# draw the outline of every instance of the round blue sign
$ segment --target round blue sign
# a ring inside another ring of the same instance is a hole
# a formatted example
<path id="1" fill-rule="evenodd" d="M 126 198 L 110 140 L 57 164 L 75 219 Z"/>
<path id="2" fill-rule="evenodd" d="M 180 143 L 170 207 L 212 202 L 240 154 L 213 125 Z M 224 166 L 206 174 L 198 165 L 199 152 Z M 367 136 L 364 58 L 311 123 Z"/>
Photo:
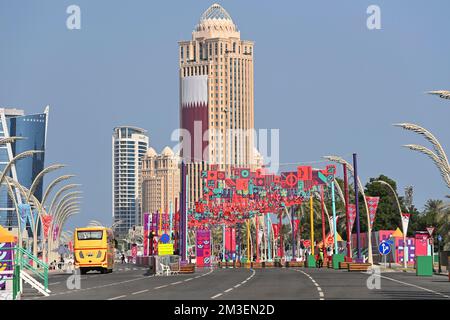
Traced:
<path id="1" fill-rule="evenodd" d="M 160 239 L 160 241 L 164 244 L 165 244 L 169 243 L 170 239 L 170 238 L 168 234 L 163 234 Z"/>
<path id="2" fill-rule="evenodd" d="M 386 255 L 390 253 L 391 251 L 391 244 L 388 242 L 384 241 L 379 244 L 378 248 L 381 255 Z"/>

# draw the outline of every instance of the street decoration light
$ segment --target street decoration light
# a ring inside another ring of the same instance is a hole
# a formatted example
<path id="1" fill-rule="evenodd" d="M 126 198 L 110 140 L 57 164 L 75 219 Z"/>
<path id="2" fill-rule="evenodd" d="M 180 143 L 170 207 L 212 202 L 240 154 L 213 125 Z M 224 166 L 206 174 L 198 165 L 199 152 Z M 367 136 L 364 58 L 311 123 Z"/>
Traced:
<path id="1" fill-rule="evenodd" d="M 56 202 L 61 194 L 66 191 L 77 187 L 81 186 L 81 184 L 70 184 L 61 188 L 55 195 L 50 205 L 48 212 L 51 214 L 52 214 L 55 202 Z"/>
<path id="2" fill-rule="evenodd" d="M 370 215 L 368 205 L 363 187 L 360 179 L 358 175 L 357 177 L 357 181 L 359 192 L 362 194 L 364 202 L 367 215 L 368 245 L 368 262 L 373 265 L 372 249 L 371 232 L 372 234 L 370 219 Z M 333 155 L 329 155 L 331 156 L 324 156 L 323 158 L 332 162 L 335 162 L 341 164 L 345 164 L 348 171 L 353 175 L 354 175 L 354 169 L 352 165 L 344 159 L 341 157 Z M 346 240 L 349 241 L 349 239 Z"/>
<path id="3" fill-rule="evenodd" d="M 406 130 L 412 131 L 421 135 L 432 144 L 434 151 L 420 145 L 412 144 L 405 145 L 403 146 L 412 150 L 417 151 L 426 155 L 431 158 L 439 170 L 441 175 L 445 182 L 448 188 L 450 188 L 450 167 L 448 159 L 446 154 L 442 146 L 434 135 L 430 132 L 424 128 L 415 124 L 409 123 L 399 123 L 393 125 L 399 127 Z"/>
<path id="4" fill-rule="evenodd" d="M 48 196 L 52 190 L 57 184 L 61 182 L 69 179 L 73 177 L 75 177 L 75 175 L 69 174 L 67 175 L 63 175 L 57 178 L 50 183 L 47 187 L 42 198 L 42 204 L 44 207 Z"/>
<path id="5" fill-rule="evenodd" d="M 53 164 L 55 165 L 51 165 L 43 169 L 35 178 L 32 183 L 27 196 L 26 200 L 28 201 L 30 198 L 32 194 L 34 194 L 36 188 L 38 184 L 44 176 L 45 175 L 51 172 L 64 167 L 66 166 L 63 164 Z"/>
<path id="6" fill-rule="evenodd" d="M 400 202 L 398 198 L 397 193 L 390 184 L 382 180 L 376 180 L 372 182 L 375 183 L 379 183 L 384 185 L 388 187 L 393 194 L 396 200 L 398 210 L 399 210 L 400 217 L 400 221 L 402 221 L 403 217 Z M 405 230 L 404 225 L 402 222 L 403 238 L 403 243 L 404 247 L 403 254 L 403 265 L 406 270 L 407 267 L 407 249 L 406 236 L 407 230 Z"/>
<path id="7" fill-rule="evenodd" d="M 446 90 L 437 90 L 435 91 L 428 91 L 427 93 L 432 95 L 436 95 L 440 97 L 441 98 L 446 99 L 450 99 L 450 91 Z"/>

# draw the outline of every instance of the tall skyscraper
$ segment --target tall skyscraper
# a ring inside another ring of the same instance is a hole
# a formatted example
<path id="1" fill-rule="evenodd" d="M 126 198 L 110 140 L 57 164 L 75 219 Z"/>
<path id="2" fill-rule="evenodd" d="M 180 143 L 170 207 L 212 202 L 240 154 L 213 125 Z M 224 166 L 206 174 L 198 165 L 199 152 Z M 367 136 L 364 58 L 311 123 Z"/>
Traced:
<path id="1" fill-rule="evenodd" d="M 172 210 L 175 210 L 176 201 L 179 207 L 179 203 L 180 181 L 179 156 L 175 154 L 169 147 L 165 147 L 160 154 L 157 154 L 153 148 L 149 148 L 142 162 L 142 180 L 142 213 L 152 213 L 158 210 L 168 210 L 172 204 Z"/>
<path id="2" fill-rule="evenodd" d="M 36 150 L 45 151 L 49 107 L 42 113 L 30 115 L 25 115 L 24 110 L 12 108 L 0 108 L 0 138 L 17 137 L 23 137 L 23 139 L 10 143 L 0 145 L 0 172 L 3 172 L 8 163 L 17 155 L 25 151 L 32 150 Z M 35 178 L 44 168 L 44 152 L 16 161 L 11 167 L 8 174 L 26 188 L 30 188 Z M 12 201 L 8 195 L 6 185 L 0 186 L 0 225 L 11 227 L 17 227 L 18 223 L 14 205 Z M 43 181 L 41 179 L 36 188 L 34 194 L 39 201 L 42 197 Z M 19 203 L 26 202 L 21 197 L 20 193 L 16 191 L 15 195 Z"/>
<path id="3" fill-rule="evenodd" d="M 253 158 L 254 100 L 253 41 L 240 40 L 240 33 L 227 11 L 218 4 L 214 4 L 203 13 L 198 24 L 192 34 L 192 40 L 179 42 L 180 109 L 180 127 L 190 134 L 190 140 L 182 136 L 182 158 L 188 162 L 187 167 L 189 194 L 189 204 L 191 205 L 201 197 L 202 193 L 201 171 L 207 169 L 208 165 L 216 165 L 222 170 L 228 171 L 232 166 L 252 166 Z"/>
<path id="4" fill-rule="evenodd" d="M 122 221 L 118 225 L 115 230 L 118 237 L 124 237 L 128 234 L 128 230 L 134 226 L 138 226 L 142 225 L 140 202 L 141 197 L 140 192 L 140 172 L 141 162 L 148 148 L 149 140 L 144 129 L 128 126 L 115 127 L 112 138 L 112 175 L 113 181 L 112 198 L 113 218 L 114 222 Z"/>

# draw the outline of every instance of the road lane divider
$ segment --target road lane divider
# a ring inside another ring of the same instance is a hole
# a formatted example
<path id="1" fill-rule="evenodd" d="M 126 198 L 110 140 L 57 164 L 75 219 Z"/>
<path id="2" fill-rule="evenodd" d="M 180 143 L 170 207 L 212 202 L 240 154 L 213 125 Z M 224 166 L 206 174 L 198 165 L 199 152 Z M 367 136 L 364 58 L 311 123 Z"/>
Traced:
<path id="1" fill-rule="evenodd" d="M 235 288 L 237 288 L 242 285 L 246 283 L 254 277 L 255 273 L 256 273 L 254 269 L 250 269 L 252 272 L 252 274 L 247 278 L 241 282 L 235 285 L 233 289 L 233 287 L 226 290 L 221 293 L 219 293 L 211 297 L 211 299 L 214 299 L 221 296 L 226 293 L 230 292 L 231 291 Z"/>
<path id="2" fill-rule="evenodd" d="M 295 269 L 290 269 L 299 272 L 300 272 L 309 278 L 316 287 L 318 291 L 319 295 L 319 300 L 325 300 L 324 296 L 324 292 L 323 291 L 319 285 L 313 278 L 312 276 L 311 276 L 307 273 L 301 270 Z"/>

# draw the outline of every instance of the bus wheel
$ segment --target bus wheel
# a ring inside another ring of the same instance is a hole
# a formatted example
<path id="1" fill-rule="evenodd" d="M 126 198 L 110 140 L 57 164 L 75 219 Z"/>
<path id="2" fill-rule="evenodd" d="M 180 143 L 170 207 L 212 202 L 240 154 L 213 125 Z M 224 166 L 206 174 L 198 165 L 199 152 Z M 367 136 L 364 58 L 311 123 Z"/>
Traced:
<path id="1" fill-rule="evenodd" d="M 101 268 L 100 272 L 101 270 L 101 274 L 103 274 L 107 273 L 107 269 L 105 268 Z"/>
<path id="2" fill-rule="evenodd" d="M 85 275 L 87 271 L 85 268 L 80 268 L 80 273 L 83 275 Z"/>

